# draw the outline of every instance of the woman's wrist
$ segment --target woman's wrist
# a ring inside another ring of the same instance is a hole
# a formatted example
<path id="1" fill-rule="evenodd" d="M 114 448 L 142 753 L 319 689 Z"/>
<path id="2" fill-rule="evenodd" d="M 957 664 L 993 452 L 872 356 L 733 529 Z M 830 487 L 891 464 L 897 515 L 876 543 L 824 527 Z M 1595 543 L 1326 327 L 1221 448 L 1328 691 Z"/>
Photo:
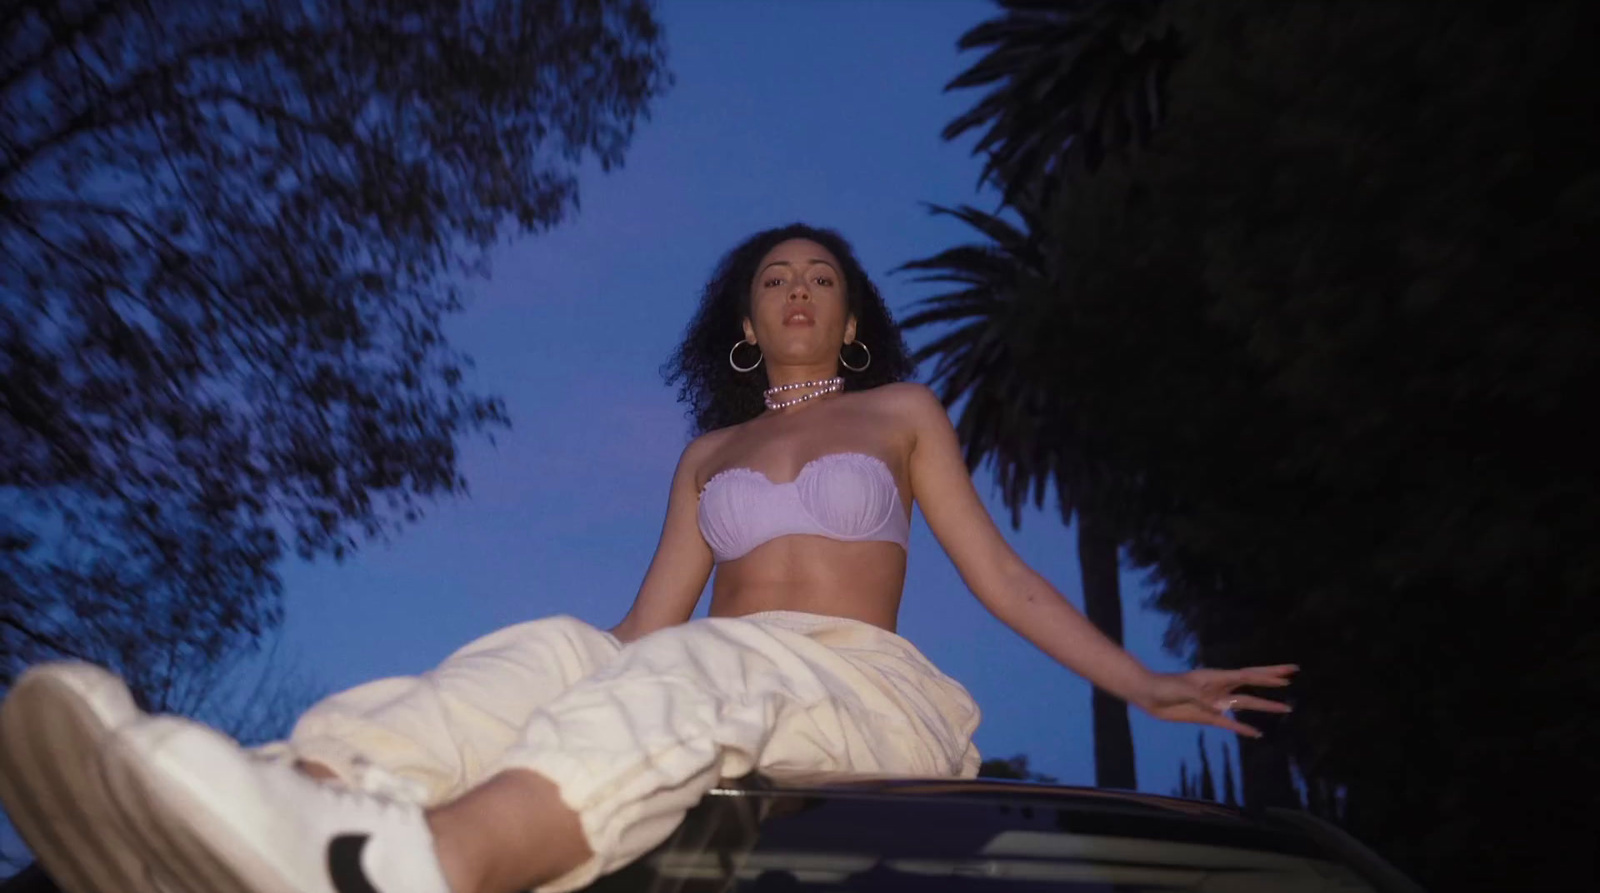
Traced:
<path id="1" fill-rule="evenodd" d="M 1128 692 L 1119 696 L 1128 704 L 1149 713 L 1154 700 L 1154 692 L 1161 674 L 1152 671 L 1140 665 L 1138 669 L 1138 673 L 1130 684 Z"/>

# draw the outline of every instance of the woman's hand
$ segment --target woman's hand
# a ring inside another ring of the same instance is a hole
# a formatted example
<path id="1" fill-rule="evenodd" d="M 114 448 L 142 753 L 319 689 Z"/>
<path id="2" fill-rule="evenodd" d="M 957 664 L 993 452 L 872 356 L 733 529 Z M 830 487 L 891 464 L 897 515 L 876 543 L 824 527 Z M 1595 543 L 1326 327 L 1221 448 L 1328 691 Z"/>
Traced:
<path id="1" fill-rule="evenodd" d="M 1261 731 L 1251 726 L 1237 721 L 1229 714 L 1244 710 L 1284 714 L 1290 712 L 1291 707 L 1277 701 L 1235 692 L 1242 687 L 1282 688 L 1289 685 L 1289 677 L 1299 669 L 1296 665 L 1277 665 L 1233 670 L 1200 669 L 1174 674 L 1157 673 L 1152 675 L 1137 704 L 1155 717 L 1170 721 L 1212 725 L 1254 738 L 1261 738 Z"/>

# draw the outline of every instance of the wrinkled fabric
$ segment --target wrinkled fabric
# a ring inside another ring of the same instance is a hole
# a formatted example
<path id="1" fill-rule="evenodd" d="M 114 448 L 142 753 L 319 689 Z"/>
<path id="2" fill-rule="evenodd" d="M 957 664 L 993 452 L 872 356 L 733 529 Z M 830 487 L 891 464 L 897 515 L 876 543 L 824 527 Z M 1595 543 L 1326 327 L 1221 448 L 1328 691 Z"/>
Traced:
<path id="1" fill-rule="evenodd" d="M 504 769 L 529 769 L 552 781 L 580 820 L 594 858 L 539 890 L 546 893 L 577 889 L 637 858 L 668 837 L 691 807 L 718 781 L 759 769 L 975 777 L 980 757 L 971 740 L 980 711 L 963 686 L 946 676 L 904 638 L 861 621 L 795 612 L 768 612 L 735 618 L 706 618 L 667 628 L 623 645 L 611 635 L 567 616 L 511 626 L 473 642 L 421 676 L 380 680 L 329 697 L 302 717 L 286 745 L 297 758 L 323 763 L 347 780 L 374 765 L 415 785 L 429 806 L 450 799 Z"/>

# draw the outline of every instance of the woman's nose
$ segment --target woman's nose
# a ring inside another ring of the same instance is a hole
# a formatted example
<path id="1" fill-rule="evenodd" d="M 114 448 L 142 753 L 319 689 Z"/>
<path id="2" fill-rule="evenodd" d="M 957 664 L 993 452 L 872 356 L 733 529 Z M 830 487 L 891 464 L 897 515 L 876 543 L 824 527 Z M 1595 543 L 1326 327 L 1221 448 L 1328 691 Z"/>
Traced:
<path id="1" fill-rule="evenodd" d="M 804 283 L 796 283 L 791 289 L 789 296 L 789 300 L 809 300 L 809 292 Z"/>

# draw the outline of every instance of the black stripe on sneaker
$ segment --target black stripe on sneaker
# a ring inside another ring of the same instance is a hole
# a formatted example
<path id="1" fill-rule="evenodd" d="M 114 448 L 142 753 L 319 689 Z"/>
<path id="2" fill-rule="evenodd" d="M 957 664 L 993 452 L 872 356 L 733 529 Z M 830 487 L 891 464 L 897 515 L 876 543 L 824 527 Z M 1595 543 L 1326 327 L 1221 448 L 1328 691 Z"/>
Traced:
<path id="1" fill-rule="evenodd" d="M 333 886 L 338 893 L 379 893 L 366 876 L 361 866 L 360 855 L 369 838 L 367 834 L 342 834 L 333 838 L 328 845 L 327 856 L 328 873 Z"/>

